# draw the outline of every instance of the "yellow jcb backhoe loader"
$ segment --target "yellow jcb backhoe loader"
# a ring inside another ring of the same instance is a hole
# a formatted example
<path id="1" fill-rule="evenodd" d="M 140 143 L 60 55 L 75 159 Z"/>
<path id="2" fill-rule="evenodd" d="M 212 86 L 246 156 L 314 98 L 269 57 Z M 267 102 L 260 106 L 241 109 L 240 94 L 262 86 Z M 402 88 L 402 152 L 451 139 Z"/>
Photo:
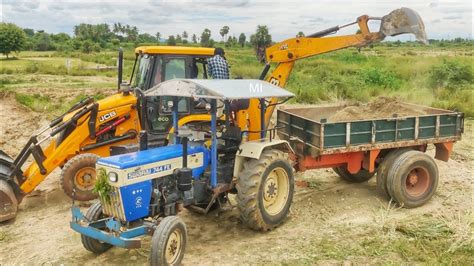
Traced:
<path id="1" fill-rule="evenodd" d="M 126 145 L 117 144 L 137 143 L 137 135 L 141 128 L 146 129 L 148 142 L 159 135 L 156 146 L 166 144 L 166 136 L 171 128 L 171 116 L 160 111 L 168 100 L 157 98 L 148 98 L 140 96 L 138 104 L 129 87 L 121 93 L 96 103 L 86 101 L 75 106 L 71 112 L 52 123 L 50 136 L 60 135 L 43 151 L 40 147 L 41 141 L 35 135 L 15 160 L 2 153 L 0 157 L 0 221 L 15 217 L 18 203 L 26 194 L 30 192 L 57 166 L 63 167 L 62 181 L 64 189 L 65 180 L 72 180 L 65 192 L 79 200 L 86 200 L 95 197 L 91 192 L 80 198 L 78 186 L 86 185 L 89 192 L 95 180 L 94 164 L 98 156 L 106 156 L 110 155 L 109 149 L 122 153 L 130 151 Z M 354 46 L 363 46 L 383 40 L 387 36 L 393 36 L 406 33 L 412 33 L 423 43 L 427 43 L 423 22 L 416 12 L 407 8 L 400 8 L 383 17 L 361 16 L 354 22 L 341 26 L 337 26 L 303 37 L 289 39 L 267 48 L 266 53 L 267 64 L 259 77 L 284 88 L 296 60 Z M 258 100 L 250 100 L 249 107 L 237 113 L 236 119 L 239 127 L 249 132 L 248 140 L 261 138 L 277 103 L 277 99 L 269 99 L 263 103 Z M 143 90 L 153 86 L 153 76 L 159 73 L 161 80 L 183 77 L 165 69 L 158 71 L 153 67 L 158 59 L 153 59 L 153 52 L 160 47 L 137 48 L 138 66 L 134 72 L 136 77 L 130 88 Z M 101 152 L 95 147 L 88 150 L 86 145 L 96 145 L 95 134 L 111 126 L 116 132 L 112 135 L 126 138 L 115 142 L 111 141 L 102 146 Z M 206 78 L 204 62 L 203 77 L 197 75 L 195 63 L 200 60 L 188 59 L 189 67 L 183 66 L 163 55 L 162 59 L 177 70 L 187 69 L 184 77 L 195 78 Z M 182 115 L 178 126 L 196 121 L 210 121 L 210 116 L 189 108 L 190 112 Z M 337 32 L 340 29 L 355 24 L 359 25 L 360 33 L 346 36 L 324 37 Z M 123 104 L 123 108 L 127 110 L 128 118 L 122 111 L 121 115 L 111 114 L 112 109 L 117 107 L 117 102 L 123 102 L 126 100 L 128 104 Z M 380 31 L 371 33 L 367 24 L 369 20 L 381 20 Z M 34 156 L 35 162 L 22 173 L 21 168 L 29 154 Z M 140 125 L 138 118 L 139 112 L 146 112 L 144 116 L 154 120 L 142 119 L 146 121 Z M 56 152 L 65 142 L 72 147 L 62 152 Z M 272 62 L 278 64 L 267 78 Z M 92 111 L 94 105 L 98 105 L 99 110 L 95 116 Z M 206 54 L 198 54 L 202 56 L 210 56 L 214 52 L 209 50 Z M 262 117 L 260 110 L 261 106 L 267 110 Z M 122 124 L 114 125 L 121 119 L 125 119 Z M 66 129 L 72 124 L 73 126 L 69 133 Z M 101 128 L 105 121 L 111 123 Z M 76 133 L 80 126 L 82 133 Z M 75 165 L 74 169 L 67 163 Z M 72 190 L 76 187 L 75 196 Z M 187 103 L 192 107 L 194 103 Z"/>

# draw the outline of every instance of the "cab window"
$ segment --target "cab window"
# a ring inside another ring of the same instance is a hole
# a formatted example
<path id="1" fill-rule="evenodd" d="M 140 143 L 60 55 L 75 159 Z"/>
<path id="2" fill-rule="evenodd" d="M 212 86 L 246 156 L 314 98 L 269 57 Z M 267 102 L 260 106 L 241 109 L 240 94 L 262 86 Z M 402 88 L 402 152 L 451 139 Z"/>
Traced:
<path id="1" fill-rule="evenodd" d="M 178 100 L 178 113 L 189 113 L 189 99 L 185 97 L 180 97 Z M 161 99 L 161 107 L 160 112 L 164 114 L 169 114 L 171 113 L 171 109 L 168 107 L 168 103 L 169 101 L 173 101 L 173 97 L 171 96 L 162 96 Z"/>
<path id="2" fill-rule="evenodd" d="M 165 80 L 168 80 L 178 78 L 185 78 L 186 76 L 186 62 L 184 58 L 170 58 L 172 59 L 167 59 L 165 66 Z"/>
<path id="3" fill-rule="evenodd" d="M 162 62 L 161 58 L 157 57 L 156 57 L 154 65 L 155 65 L 154 69 L 153 78 L 151 83 L 150 88 L 162 82 Z"/>
<path id="4" fill-rule="evenodd" d="M 147 79 L 150 73 L 150 67 L 151 57 L 147 54 L 145 54 L 139 59 L 138 66 L 136 70 L 134 83 L 133 86 L 139 88 L 143 90 L 146 84 Z"/>

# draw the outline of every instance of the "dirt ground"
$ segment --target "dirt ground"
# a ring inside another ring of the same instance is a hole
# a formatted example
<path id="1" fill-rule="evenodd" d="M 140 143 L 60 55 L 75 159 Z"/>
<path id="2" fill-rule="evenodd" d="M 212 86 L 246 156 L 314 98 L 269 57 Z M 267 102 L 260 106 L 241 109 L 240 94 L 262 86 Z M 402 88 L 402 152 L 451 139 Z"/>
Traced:
<path id="1" fill-rule="evenodd" d="M 309 187 L 297 187 L 289 218 L 281 227 L 266 233 L 251 231 L 241 224 L 236 210 L 220 213 L 215 212 L 204 216 L 183 211 L 182 216 L 188 228 L 188 244 L 183 265 L 234 264 L 332 264 L 401 263 L 425 261 L 424 253 L 431 257 L 431 250 L 422 250 L 418 257 L 406 256 L 407 252 L 399 244 L 406 239 L 408 247 L 414 242 L 418 241 L 416 237 L 406 237 L 398 232 L 399 225 L 413 220 L 433 217 L 445 219 L 453 233 L 447 241 L 454 243 L 456 239 L 469 244 L 472 251 L 473 197 L 473 146 L 472 121 L 467 121 L 463 140 L 455 145 L 455 152 L 449 162 L 437 161 L 440 172 L 440 182 L 437 192 L 429 203 L 416 209 L 407 209 L 395 207 L 386 199 L 376 193 L 375 177 L 367 183 L 351 184 L 343 181 L 331 170 L 315 170 L 297 174 L 297 179 L 308 181 Z M 114 248 L 101 255 L 92 254 L 82 247 L 80 236 L 69 228 L 71 200 L 61 192 L 59 184 L 59 171 L 55 170 L 21 205 L 17 218 L 13 221 L 0 224 L 0 265 L 33 264 L 147 264 L 149 255 L 150 239 L 146 237 L 142 248 L 134 250 Z M 10 99 L 1 99 L 1 148 L 13 155 L 22 147 L 31 131 L 44 123 L 40 115 L 25 109 Z M 473 264 L 473 258 L 456 257 L 456 252 L 451 259 L 457 264 Z M 434 150 L 430 149 L 428 153 L 433 156 Z M 433 253 L 433 257 L 442 255 Z"/>

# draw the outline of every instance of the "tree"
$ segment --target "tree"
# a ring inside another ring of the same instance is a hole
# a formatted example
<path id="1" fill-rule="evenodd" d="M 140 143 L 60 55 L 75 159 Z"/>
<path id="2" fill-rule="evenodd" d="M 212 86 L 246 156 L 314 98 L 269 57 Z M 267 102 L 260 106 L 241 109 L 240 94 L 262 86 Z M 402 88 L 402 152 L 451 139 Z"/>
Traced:
<path id="1" fill-rule="evenodd" d="M 201 36 L 201 46 L 206 47 L 211 47 L 210 44 L 211 36 L 211 32 L 210 30 L 206 28 L 202 33 Z"/>
<path id="2" fill-rule="evenodd" d="M 295 36 L 299 38 L 300 37 L 305 37 L 305 34 L 301 31 L 299 31 L 297 35 Z"/>
<path id="3" fill-rule="evenodd" d="M 176 36 L 176 42 L 178 43 L 182 43 L 183 41 L 182 42 L 182 38 L 178 33 Z"/>
<path id="4" fill-rule="evenodd" d="M 271 41 L 271 36 L 269 33 L 268 27 L 264 25 L 259 25 L 258 24 L 257 29 L 255 34 L 251 35 L 250 41 L 256 51 L 257 59 L 258 57 L 259 62 L 264 62 L 265 58 L 265 49 L 271 44 L 272 40 Z"/>
<path id="5" fill-rule="evenodd" d="M 90 53 L 92 52 L 94 47 L 93 47 L 94 45 L 92 41 L 90 40 L 85 40 L 82 44 L 82 52 L 85 53 Z"/>
<path id="6" fill-rule="evenodd" d="M 197 42 L 197 38 L 195 34 L 193 34 L 192 37 L 192 42 L 196 44 Z"/>
<path id="7" fill-rule="evenodd" d="M 35 32 L 34 31 L 33 29 L 28 28 L 24 28 L 23 30 L 25 33 L 27 37 L 33 37 Z"/>
<path id="8" fill-rule="evenodd" d="M 226 37 L 229 32 L 230 28 L 227 26 L 223 26 L 221 30 L 220 28 L 220 32 L 219 32 L 222 37 L 222 39 L 225 43 L 226 39 Z"/>
<path id="9" fill-rule="evenodd" d="M 161 38 L 161 34 L 162 33 L 158 32 L 155 34 L 157 41 L 157 43 L 160 43 Z"/>
<path id="10" fill-rule="evenodd" d="M 167 44 L 171 46 L 175 46 L 176 44 L 176 40 L 174 36 L 172 35 L 170 35 L 167 41 Z"/>
<path id="11" fill-rule="evenodd" d="M 54 46 L 52 45 L 51 38 L 49 34 L 43 31 L 38 31 L 35 35 L 34 37 L 36 44 L 35 50 L 40 51 L 44 51 L 53 50 Z"/>
<path id="12" fill-rule="evenodd" d="M 187 32 L 185 31 L 183 31 L 182 36 L 183 42 L 185 42 L 186 44 L 188 37 L 189 37 Z"/>
<path id="13" fill-rule="evenodd" d="M 239 37 L 238 43 L 240 44 L 242 48 L 244 47 L 246 39 L 246 35 L 243 33 L 241 33 Z"/>
<path id="14" fill-rule="evenodd" d="M 24 45 L 26 40 L 26 36 L 25 32 L 14 24 L 10 23 L 0 23 L 0 53 L 4 54 L 7 58 L 11 52 L 20 52 Z"/>

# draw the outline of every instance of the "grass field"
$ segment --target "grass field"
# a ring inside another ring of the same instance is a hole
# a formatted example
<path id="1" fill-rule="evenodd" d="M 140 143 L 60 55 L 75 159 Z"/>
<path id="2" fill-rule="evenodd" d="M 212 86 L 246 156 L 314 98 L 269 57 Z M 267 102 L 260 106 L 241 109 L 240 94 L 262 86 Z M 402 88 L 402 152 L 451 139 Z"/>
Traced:
<path id="1" fill-rule="evenodd" d="M 294 102 L 317 104 L 321 102 L 330 102 L 342 100 L 352 100 L 365 102 L 380 95 L 400 97 L 403 101 L 461 111 L 470 117 L 474 115 L 474 110 L 471 106 L 473 98 L 473 85 L 472 80 L 473 72 L 472 47 L 393 47 L 377 46 L 371 49 L 367 48 L 359 52 L 355 49 L 343 50 L 298 61 L 290 77 L 287 88 L 296 94 Z M 61 90 L 82 87 L 106 89 L 110 86 L 110 92 L 104 91 L 104 94 L 114 93 L 116 70 L 112 67 L 116 66 L 117 54 L 112 51 L 94 54 L 47 52 L 29 52 L 22 52 L 14 59 L 0 58 L 0 85 L 3 90 L 15 92 L 15 88 L 24 87 L 56 87 Z M 232 77 L 257 78 L 264 66 L 256 61 L 252 50 L 248 48 L 234 48 L 227 51 L 227 57 L 230 62 Z M 130 75 L 134 56 L 132 50 L 126 50 L 125 55 L 124 72 L 126 78 Z M 19 101 L 28 106 L 38 104 L 33 101 Z M 49 100 L 44 97 L 35 97 L 43 104 Z"/>

